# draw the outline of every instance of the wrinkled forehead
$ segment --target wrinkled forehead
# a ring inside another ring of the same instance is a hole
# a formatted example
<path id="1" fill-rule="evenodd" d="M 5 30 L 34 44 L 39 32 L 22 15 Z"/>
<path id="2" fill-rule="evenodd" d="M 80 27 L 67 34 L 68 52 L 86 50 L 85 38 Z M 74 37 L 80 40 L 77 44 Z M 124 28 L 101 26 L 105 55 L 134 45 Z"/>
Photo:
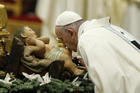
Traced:
<path id="1" fill-rule="evenodd" d="M 56 26 L 55 31 L 55 32 L 58 37 L 58 38 L 62 36 L 63 35 L 65 31 L 64 32 L 64 27 L 60 26 L 62 27 L 59 26 Z"/>

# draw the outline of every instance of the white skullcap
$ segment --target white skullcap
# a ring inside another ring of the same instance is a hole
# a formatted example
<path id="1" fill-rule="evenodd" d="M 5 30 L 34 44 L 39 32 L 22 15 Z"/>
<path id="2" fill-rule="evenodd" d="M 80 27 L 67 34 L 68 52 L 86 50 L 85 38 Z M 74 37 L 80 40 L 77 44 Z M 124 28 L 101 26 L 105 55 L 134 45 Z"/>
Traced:
<path id="1" fill-rule="evenodd" d="M 71 11 L 65 11 L 59 15 L 56 20 L 56 27 L 58 25 L 59 26 L 63 26 L 77 21 L 82 19 L 82 17 L 76 13 Z"/>

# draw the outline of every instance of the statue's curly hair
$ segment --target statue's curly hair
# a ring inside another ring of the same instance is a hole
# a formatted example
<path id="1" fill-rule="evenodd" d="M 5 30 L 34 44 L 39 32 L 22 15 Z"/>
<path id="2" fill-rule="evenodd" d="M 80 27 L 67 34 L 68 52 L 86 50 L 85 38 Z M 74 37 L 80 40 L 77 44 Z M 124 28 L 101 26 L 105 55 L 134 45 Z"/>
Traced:
<path id="1" fill-rule="evenodd" d="M 24 27 L 23 27 L 19 29 L 18 29 L 15 34 L 14 37 L 16 37 L 20 39 L 24 44 L 25 46 L 26 44 L 25 38 L 20 35 L 23 33 L 24 33 Z"/>

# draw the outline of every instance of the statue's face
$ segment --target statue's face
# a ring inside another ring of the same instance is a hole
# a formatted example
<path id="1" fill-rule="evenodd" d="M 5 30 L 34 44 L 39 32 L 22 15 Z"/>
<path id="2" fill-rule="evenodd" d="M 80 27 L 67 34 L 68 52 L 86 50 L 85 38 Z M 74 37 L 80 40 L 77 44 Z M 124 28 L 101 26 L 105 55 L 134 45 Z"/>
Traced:
<path id="1" fill-rule="evenodd" d="M 35 32 L 31 29 L 29 27 L 25 27 L 24 30 L 23 37 L 29 37 L 32 38 L 30 37 L 35 38 L 37 37 Z"/>

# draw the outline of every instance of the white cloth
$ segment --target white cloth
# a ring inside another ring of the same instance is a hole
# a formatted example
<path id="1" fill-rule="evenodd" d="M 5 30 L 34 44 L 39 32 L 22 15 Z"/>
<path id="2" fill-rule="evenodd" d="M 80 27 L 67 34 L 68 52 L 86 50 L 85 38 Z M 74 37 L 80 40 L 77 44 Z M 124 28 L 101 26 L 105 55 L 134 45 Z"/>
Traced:
<path id="1" fill-rule="evenodd" d="M 120 30 L 120 28 L 116 26 L 111 26 L 109 22 L 109 18 L 105 18 L 105 19 L 94 20 L 88 21 L 82 24 L 79 29 L 78 34 L 78 51 L 82 57 L 86 65 L 88 70 L 89 76 L 94 83 L 95 85 L 95 93 L 140 93 L 140 54 L 136 49 L 131 46 L 125 41 L 120 37 L 112 32 L 104 28 L 110 26 L 114 29 L 118 31 Z"/>

